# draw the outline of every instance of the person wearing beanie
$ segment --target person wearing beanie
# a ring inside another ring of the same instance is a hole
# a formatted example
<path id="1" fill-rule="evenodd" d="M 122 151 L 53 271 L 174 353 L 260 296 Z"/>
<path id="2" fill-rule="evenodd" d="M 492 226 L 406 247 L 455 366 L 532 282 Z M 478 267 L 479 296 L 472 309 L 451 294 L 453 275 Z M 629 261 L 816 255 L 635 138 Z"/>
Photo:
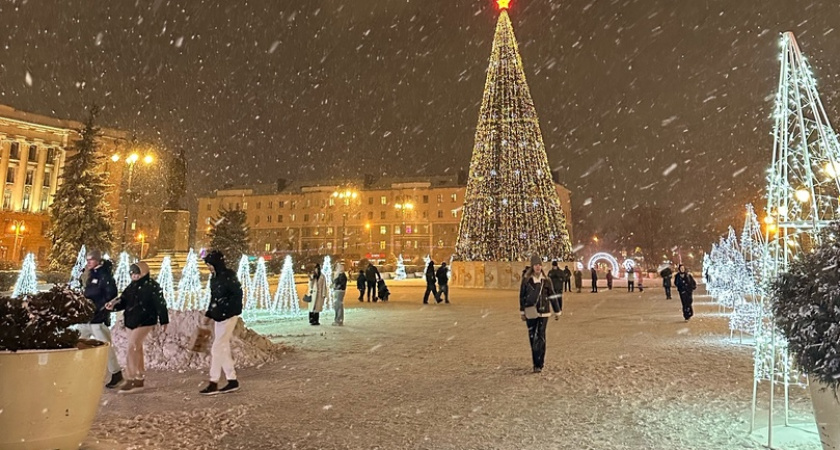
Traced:
<path id="1" fill-rule="evenodd" d="M 150 275 L 149 265 L 144 262 L 138 262 L 130 266 L 129 272 L 132 281 L 118 298 L 109 302 L 105 307 L 109 310 L 124 310 L 124 323 L 128 331 L 126 359 L 126 380 L 117 392 L 121 394 L 138 392 L 144 389 L 145 368 L 144 361 L 144 340 L 156 325 L 160 324 L 164 333 L 169 322 L 167 306 L 161 286 Z"/>
<path id="2" fill-rule="evenodd" d="M 520 289 L 520 317 L 527 324 L 532 355 L 533 369 L 534 373 L 539 373 L 543 370 L 546 348 L 546 339 L 545 335 L 548 321 L 553 309 L 555 321 L 562 313 L 561 305 L 559 301 L 563 293 L 556 293 L 552 281 L 542 272 L 542 259 L 536 255 L 530 258 L 530 266 L 525 272 Z"/>
<path id="3" fill-rule="evenodd" d="M 81 339 L 93 339 L 111 344 L 108 350 L 107 370 L 111 376 L 105 387 L 112 389 L 117 388 L 123 381 L 123 376 L 121 368 L 112 344 L 110 328 L 110 312 L 105 308 L 106 304 L 117 296 L 117 288 L 112 273 L 112 264 L 110 260 L 103 260 L 100 250 L 89 250 L 86 255 L 86 266 L 80 279 L 84 296 L 95 305 L 95 315 L 88 324 L 78 324 Z"/>
<path id="4" fill-rule="evenodd" d="M 235 362 L 232 355 L 230 342 L 242 311 L 243 306 L 242 302 L 243 294 L 240 282 L 235 272 L 226 266 L 224 254 L 217 250 L 212 250 L 205 256 L 204 261 L 211 273 L 210 288 L 210 298 L 205 317 L 205 324 L 209 326 L 212 321 L 214 328 L 214 339 L 211 349 L 210 381 L 208 385 L 198 393 L 202 395 L 213 395 L 234 392 L 240 388 L 235 369 Z M 218 384 L 223 370 L 228 384 L 219 390 Z"/>
<path id="5" fill-rule="evenodd" d="M 548 272 L 548 276 L 551 281 L 553 287 L 556 294 L 559 294 L 558 300 L 560 304 L 560 308 L 562 309 L 562 297 L 564 281 L 564 272 L 560 269 L 557 261 L 553 261 L 551 270 Z"/>

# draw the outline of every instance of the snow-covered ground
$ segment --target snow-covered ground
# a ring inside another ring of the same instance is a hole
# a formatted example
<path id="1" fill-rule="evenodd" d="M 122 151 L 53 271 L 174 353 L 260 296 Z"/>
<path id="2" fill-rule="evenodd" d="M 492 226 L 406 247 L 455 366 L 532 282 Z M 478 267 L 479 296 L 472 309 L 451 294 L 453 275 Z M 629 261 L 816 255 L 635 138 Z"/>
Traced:
<path id="1" fill-rule="evenodd" d="M 305 316 L 298 320 L 256 325 L 256 331 L 293 348 L 277 361 L 238 371 L 243 390 L 234 394 L 207 398 L 196 395 L 207 377 L 200 371 L 148 373 L 146 392 L 127 396 L 106 392 L 96 421 L 84 448 L 97 449 L 185 448 L 298 449 L 723 449 L 763 448 L 748 435 L 752 386 L 752 348 L 730 343 L 727 321 L 707 297 L 697 297 L 697 316 L 688 323 L 682 321 L 678 300 L 665 301 L 661 288 L 630 294 L 623 290 L 566 294 L 563 318 L 549 323 L 546 367 L 542 374 L 532 374 L 526 327 L 520 320 L 515 292 L 451 289 L 452 305 L 421 305 L 423 287 L 391 281 L 392 301 L 386 304 L 358 303 L 350 291 L 345 302 L 349 308 L 344 327 L 329 327 L 330 317 L 321 317 L 322 327 L 308 326 Z M 787 449 L 818 450 L 807 391 L 793 388 L 791 423 L 801 424 L 807 431 L 773 430 L 782 439 L 792 434 L 806 441 L 779 446 Z M 766 427 L 767 384 L 761 386 L 758 425 Z"/>

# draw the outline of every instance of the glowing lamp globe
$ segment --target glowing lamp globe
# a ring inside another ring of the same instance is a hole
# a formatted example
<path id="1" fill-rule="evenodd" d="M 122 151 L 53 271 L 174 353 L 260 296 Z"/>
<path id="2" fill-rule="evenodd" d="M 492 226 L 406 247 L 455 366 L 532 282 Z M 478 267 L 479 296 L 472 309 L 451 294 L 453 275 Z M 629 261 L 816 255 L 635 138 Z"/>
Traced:
<path id="1" fill-rule="evenodd" d="M 797 200 L 804 203 L 805 202 L 809 201 L 810 198 L 809 191 L 805 189 L 800 189 L 795 192 L 795 196 Z"/>

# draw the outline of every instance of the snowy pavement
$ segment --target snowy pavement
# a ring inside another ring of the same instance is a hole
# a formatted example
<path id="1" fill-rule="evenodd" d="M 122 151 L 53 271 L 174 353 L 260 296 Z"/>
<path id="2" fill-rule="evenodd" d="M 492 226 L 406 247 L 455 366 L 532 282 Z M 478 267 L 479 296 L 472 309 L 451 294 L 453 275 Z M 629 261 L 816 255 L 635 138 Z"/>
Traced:
<path id="1" fill-rule="evenodd" d="M 105 392 L 99 414 L 84 448 L 93 449 L 275 449 L 724 449 L 763 448 L 748 436 L 753 369 L 751 347 L 730 343 L 727 322 L 707 297 L 697 297 L 695 319 L 683 322 L 678 300 L 665 301 L 661 288 L 630 294 L 623 290 L 566 294 L 562 320 L 548 323 L 546 367 L 542 374 L 532 374 L 526 327 L 519 317 L 515 292 L 452 289 L 452 305 L 421 305 L 422 287 L 391 282 L 392 301 L 387 304 L 359 304 L 348 291 L 346 326 L 334 328 L 323 315 L 321 328 L 308 326 L 305 318 L 255 327 L 258 331 L 294 349 L 275 363 L 238 371 L 243 388 L 239 393 L 207 398 L 196 395 L 207 375 L 199 371 L 148 373 L 146 392 L 130 396 Z M 810 401 L 802 388 L 792 388 L 792 423 L 812 424 Z M 812 435 L 809 442 L 782 447 L 787 449 L 818 450 L 818 441 Z M 766 412 L 759 411 L 758 424 L 766 423 Z"/>

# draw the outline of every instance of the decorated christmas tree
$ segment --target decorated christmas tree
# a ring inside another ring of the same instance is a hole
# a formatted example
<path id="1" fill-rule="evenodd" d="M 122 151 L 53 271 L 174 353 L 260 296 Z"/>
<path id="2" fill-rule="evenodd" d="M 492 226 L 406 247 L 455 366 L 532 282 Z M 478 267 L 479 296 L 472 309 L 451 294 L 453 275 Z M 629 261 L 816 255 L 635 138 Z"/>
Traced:
<path id="1" fill-rule="evenodd" d="M 250 294 L 253 300 L 254 309 L 258 309 L 265 310 L 270 308 L 271 296 L 267 276 L 266 264 L 264 258 L 260 257 L 257 262 L 256 271 L 251 281 L 251 285 L 249 289 Z"/>
<path id="2" fill-rule="evenodd" d="M 70 289 L 80 289 L 81 285 L 80 278 L 85 268 L 86 264 L 86 249 L 85 245 L 82 245 L 77 257 L 75 264 L 71 272 L 69 283 Z"/>
<path id="3" fill-rule="evenodd" d="M 162 262 L 160 271 L 157 280 L 163 291 L 164 297 L 168 305 L 173 305 L 176 301 L 173 275 L 171 265 L 171 257 L 165 256 Z"/>
<path id="4" fill-rule="evenodd" d="M 284 262 L 281 272 L 277 290 L 274 299 L 273 310 L 278 313 L 285 316 L 297 316 L 300 312 L 299 299 L 295 284 L 294 275 L 294 270 L 293 261 L 291 255 L 287 255 Z"/>
<path id="5" fill-rule="evenodd" d="M 74 153 L 67 160 L 61 176 L 61 181 L 49 209 L 51 226 L 49 232 L 51 242 L 50 261 L 50 269 L 54 271 L 70 270 L 74 262 L 72 255 L 80 246 L 84 245 L 104 251 L 110 250 L 113 240 L 112 219 L 112 211 L 105 197 L 110 190 L 107 181 L 107 173 L 103 170 L 104 156 L 98 151 L 100 130 L 95 124 L 99 108 L 94 106 L 90 110 L 84 128 L 79 130 L 80 139 L 73 144 Z"/>
<path id="6" fill-rule="evenodd" d="M 37 287 L 36 266 L 34 254 L 28 253 L 25 258 L 17 280 L 14 286 L 12 298 L 15 298 L 37 293 Z"/>
<path id="7" fill-rule="evenodd" d="M 251 284 L 250 267 L 249 259 L 247 255 L 242 255 L 240 259 L 237 271 L 237 278 L 239 279 L 243 292 L 243 303 L 244 309 L 254 309 L 253 301 L 251 297 L 251 292 L 250 288 Z"/>
<path id="8" fill-rule="evenodd" d="M 396 280 L 403 280 L 407 279 L 405 266 L 403 257 L 400 253 L 396 264 L 395 277 Z"/>
<path id="9" fill-rule="evenodd" d="M 114 273 L 114 277 L 118 292 L 122 292 L 131 282 L 129 270 L 130 267 L 129 256 L 127 252 L 120 252 L 118 264 Z"/>
<path id="10" fill-rule="evenodd" d="M 203 307 L 201 304 L 202 296 L 202 286 L 201 282 L 197 256 L 191 248 L 188 254 L 187 261 L 182 273 L 178 286 L 177 299 L 172 309 L 188 310 L 199 309 Z"/>
<path id="11" fill-rule="evenodd" d="M 564 213 L 552 177 L 535 107 L 527 84 L 517 43 L 508 12 L 509 0 L 498 0 L 500 9 L 477 128 L 463 210 L 455 252 L 460 259 L 468 261 L 526 261 L 533 254 L 552 259 L 566 260 L 571 257 L 571 246 Z"/>
<path id="12" fill-rule="evenodd" d="M 332 275 L 333 271 L 331 257 L 328 255 L 324 257 L 322 265 L 322 276 L 325 277 L 327 288 L 327 293 L 323 309 L 325 311 L 332 309 Z"/>

